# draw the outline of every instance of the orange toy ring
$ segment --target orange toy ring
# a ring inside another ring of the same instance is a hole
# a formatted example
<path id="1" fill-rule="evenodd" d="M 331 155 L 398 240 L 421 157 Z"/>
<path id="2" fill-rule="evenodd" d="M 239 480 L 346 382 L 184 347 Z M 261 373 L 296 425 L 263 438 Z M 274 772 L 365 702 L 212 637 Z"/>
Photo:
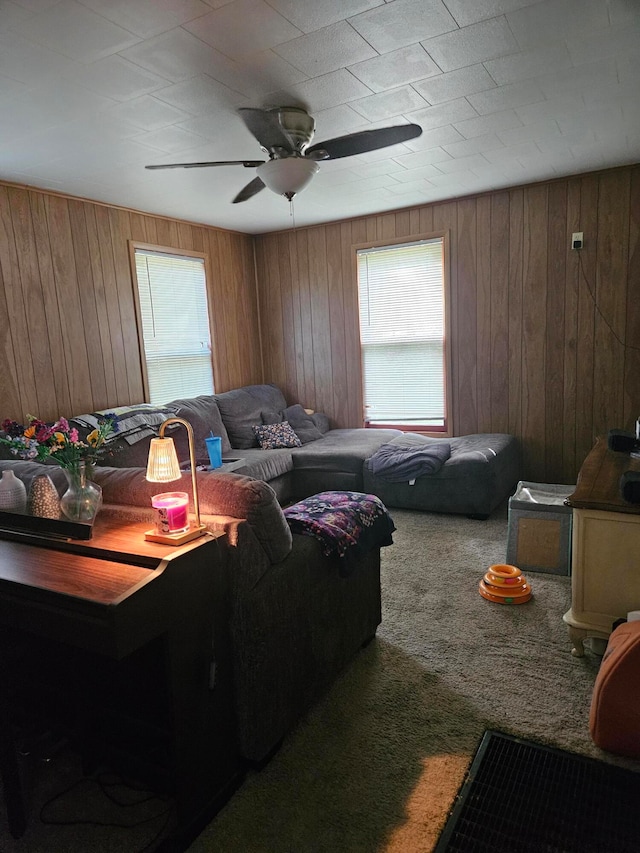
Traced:
<path id="1" fill-rule="evenodd" d="M 527 603 L 532 597 L 532 593 L 530 587 L 529 587 L 527 592 L 518 594 L 512 596 L 504 595 L 496 595 L 489 591 L 483 581 L 480 581 L 479 590 L 481 596 L 490 601 L 495 603 L 507 605 L 513 604 L 514 605 Z"/>
<path id="2" fill-rule="evenodd" d="M 499 577 L 504 579 L 504 582 L 508 582 L 508 579 L 515 578 L 520 575 L 520 569 L 515 566 L 507 564 L 496 564 L 489 567 L 489 572 Z"/>
<path id="3" fill-rule="evenodd" d="M 530 587 L 527 581 L 523 581 L 520 585 L 507 588 L 503 587 L 494 587 L 486 583 L 487 582 L 483 579 L 479 582 L 486 591 L 493 595 L 501 597 L 516 597 L 525 594 L 530 591 Z"/>
<path id="4" fill-rule="evenodd" d="M 510 587 L 522 583 L 524 579 L 521 573 L 514 577 L 509 577 L 505 578 L 504 576 L 494 574 L 491 570 L 488 570 L 484 576 L 486 582 L 493 585 L 503 587 L 508 586 Z"/>

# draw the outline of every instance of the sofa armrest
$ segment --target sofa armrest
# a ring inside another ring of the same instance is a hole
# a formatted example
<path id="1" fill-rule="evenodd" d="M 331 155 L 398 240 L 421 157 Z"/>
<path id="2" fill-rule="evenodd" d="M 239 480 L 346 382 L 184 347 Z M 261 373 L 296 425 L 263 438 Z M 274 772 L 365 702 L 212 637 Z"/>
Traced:
<path id="1" fill-rule="evenodd" d="M 292 546 L 292 535 L 273 489 L 265 482 L 241 475 L 210 472 L 197 472 L 199 502 L 201 514 L 230 516 L 234 518 L 246 520 L 271 562 L 278 562 L 288 556 Z M 100 467 L 95 470 L 94 480 L 103 488 L 103 500 L 107 503 L 123 504 L 131 506 L 151 506 L 151 496 L 165 490 L 179 490 L 187 492 L 192 499 L 192 484 L 190 475 L 185 475 L 178 483 L 162 484 L 147 482 L 144 468 L 116 468 Z"/>

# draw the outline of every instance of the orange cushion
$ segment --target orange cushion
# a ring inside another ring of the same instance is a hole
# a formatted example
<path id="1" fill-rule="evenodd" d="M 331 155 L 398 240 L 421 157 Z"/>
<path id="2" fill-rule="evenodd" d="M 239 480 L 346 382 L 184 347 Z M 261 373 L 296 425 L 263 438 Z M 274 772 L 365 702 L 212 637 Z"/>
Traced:
<path id="1" fill-rule="evenodd" d="M 590 733 L 595 744 L 606 751 L 634 758 L 640 758 L 640 621 L 624 623 L 614 630 L 610 636 L 595 683 L 590 710 Z"/>

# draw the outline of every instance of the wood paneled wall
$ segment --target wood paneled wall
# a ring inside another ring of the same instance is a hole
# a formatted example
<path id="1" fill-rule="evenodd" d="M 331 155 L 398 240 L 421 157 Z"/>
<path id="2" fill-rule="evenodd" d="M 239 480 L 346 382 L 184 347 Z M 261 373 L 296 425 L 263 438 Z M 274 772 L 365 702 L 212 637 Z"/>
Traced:
<path id="1" fill-rule="evenodd" d="M 213 278 L 207 283 L 215 320 L 212 335 L 217 367 L 214 379 L 217 392 L 262 380 L 253 244 L 253 237 L 25 188 L 0 183 L 0 337 L 2 364 L 0 371 L 0 419 L 8 417 L 20 420 L 30 413 L 48 419 L 144 401 L 141 364 L 128 246 L 128 240 L 208 254 Z"/>
<path id="2" fill-rule="evenodd" d="M 509 432 L 521 438 L 524 458 L 523 477 L 534 481 L 572 483 L 596 436 L 612 428 L 631 429 L 640 409 L 640 167 L 636 166 L 517 188 L 380 215 L 256 237 L 256 258 L 265 380 L 279 383 L 290 401 L 328 412 L 335 426 L 362 426 L 362 400 L 354 245 L 378 240 L 405 239 L 446 228 L 450 235 L 451 294 L 452 406 L 454 433 Z M 584 231 L 584 249 L 570 250 L 571 233 Z"/>

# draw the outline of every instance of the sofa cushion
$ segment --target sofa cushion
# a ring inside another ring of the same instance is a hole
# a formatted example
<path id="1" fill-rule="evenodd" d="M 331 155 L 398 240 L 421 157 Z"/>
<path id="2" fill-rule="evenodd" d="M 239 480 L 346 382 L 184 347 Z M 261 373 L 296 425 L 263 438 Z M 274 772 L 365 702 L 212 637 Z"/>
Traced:
<path id="1" fill-rule="evenodd" d="M 260 446 L 264 450 L 268 450 L 297 447 L 303 444 L 287 420 L 278 423 L 254 425 L 253 430 Z"/>
<path id="2" fill-rule="evenodd" d="M 234 469 L 234 472 L 269 482 L 293 470 L 292 449 L 277 449 L 266 452 L 259 448 L 242 449 L 242 466 Z"/>
<path id="3" fill-rule="evenodd" d="M 322 438 L 323 433 L 318 428 L 312 419 L 300 404 L 296 404 L 286 408 L 283 413 L 283 418 L 288 421 L 299 438 L 302 444 L 306 444 L 312 441 Z"/>
<path id="4" fill-rule="evenodd" d="M 364 460 L 373 454 L 379 446 L 399 435 L 401 431 L 390 429 L 340 429 L 332 430 L 317 440 L 292 450 L 294 468 L 314 468 L 329 471 L 350 472 L 361 476 Z"/>
<path id="5" fill-rule="evenodd" d="M 174 400 L 168 405 L 176 409 L 176 415 L 188 421 L 193 428 L 196 460 L 208 464 L 208 454 L 206 450 L 205 439 L 211 435 L 220 436 L 222 440 L 221 444 L 223 456 L 231 451 L 231 444 L 214 395 L 201 395 L 193 398 Z M 181 429 L 180 449 L 178 453 L 180 461 L 188 461 L 188 451 L 186 431 Z M 176 442 L 176 449 L 179 445 L 178 435 L 172 436 Z"/>
<path id="6" fill-rule="evenodd" d="M 262 423 L 262 411 L 283 411 L 286 407 L 286 401 L 279 388 L 275 385 L 264 384 L 260 385 L 252 385 L 215 395 L 216 401 L 233 448 L 241 449 L 259 446 L 252 427 Z"/>

